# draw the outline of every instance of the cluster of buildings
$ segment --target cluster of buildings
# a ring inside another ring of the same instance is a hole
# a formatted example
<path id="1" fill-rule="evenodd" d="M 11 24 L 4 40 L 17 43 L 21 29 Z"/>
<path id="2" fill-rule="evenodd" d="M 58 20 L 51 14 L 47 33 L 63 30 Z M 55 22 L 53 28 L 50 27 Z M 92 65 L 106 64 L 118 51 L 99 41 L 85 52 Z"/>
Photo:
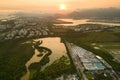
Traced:
<path id="1" fill-rule="evenodd" d="M 1 31 L 0 37 L 1 35 L 3 40 L 8 40 L 22 38 L 28 38 L 35 37 L 46 36 L 50 34 L 51 34 L 51 33 L 48 27 L 47 22 L 43 22 L 45 21 L 38 18 L 29 18 L 31 19 L 25 18 L 17 18 L 17 19 L 10 21 L 12 20 L 8 20 L 2 21 L 0 23 L 0 33 Z"/>
<path id="2" fill-rule="evenodd" d="M 93 53 L 82 48 L 71 43 L 70 42 L 68 46 L 70 49 L 70 55 L 71 53 L 73 57 L 74 55 L 76 59 L 73 60 L 75 64 L 78 64 L 77 68 L 78 67 L 79 67 L 78 70 L 79 68 L 83 76 L 83 79 L 86 80 L 90 80 L 88 79 L 92 80 L 91 79 L 93 80 L 97 78 L 102 75 L 104 76 L 104 78 L 108 79 L 110 78 L 114 80 L 119 80 L 119 78 L 115 71 L 112 69 L 111 65 L 108 64 L 104 59 L 97 55 L 93 54 Z M 89 74 L 93 75 L 91 77 L 87 75 Z"/>
<path id="3" fill-rule="evenodd" d="M 87 31 L 90 32 L 88 31 L 93 31 L 98 32 L 104 30 L 109 30 L 117 28 L 118 29 L 120 27 L 116 26 L 112 26 L 99 24 L 79 24 L 81 25 L 73 26 L 67 26 L 61 25 L 53 26 L 53 28 L 58 29 L 70 29 L 76 32 L 82 31 L 80 32 L 85 31 L 83 32 Z"/>
<path id="4" fill-rule="evenodd" d="M 55 80 L 79 80 L 78 76 L 76 75 L 78 74 L 71 74 L 69 75 L 64 75 L 66 76 L 63 75 L 60 77 Z"/>
<path id="5" fill-rule="evenodd" d="M 112 26 L 105 25 L 97 24 L 83 24 L 76 26 L 74 29 L 74 31 L 97 31 L 111 28 Z"/>
<path id="6" fill-rule="evenodd" d="M 101 61 L 96 57 L 97 56 L 93 54 L 93 53 L 86 50 L 80 47 L 73 45 L 72 48 L 72 52 L 79 57 L 80 60 L 85 69 L 89 71 L 102 70 L 106 69 L 105 68 L 105 67 Z"/>

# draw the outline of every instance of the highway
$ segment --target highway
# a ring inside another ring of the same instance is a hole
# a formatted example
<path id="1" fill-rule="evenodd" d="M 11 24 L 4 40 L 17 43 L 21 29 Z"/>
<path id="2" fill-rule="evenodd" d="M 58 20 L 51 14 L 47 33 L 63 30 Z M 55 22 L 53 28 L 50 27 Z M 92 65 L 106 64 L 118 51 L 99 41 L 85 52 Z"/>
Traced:
<path id="1" fill-rule="evenodd" d="M 81 76 L 81 80 L 88 80 L 88 79 L 85 74 L 84 72 L 84 68 L 79 57 L 77 55 L 75 51 L 74 53 L 73 47 L 74 46 L 70 43 L 66 41 L 64 42 L 68 51 L 70 56 L 72 59 L 75 66 L 77 70 L 78 75 Z M 115 79 L 113 80 L 120 80 L 119 76 L 117 75 L 115 71 L 114 71 L 110 65 L 108 65 L 108 63 L 104 60 L 103 59 L 99 61 L 103 62 L 106 66 L 107 66 L 111 68 L 110 72 L 111 76 Z"/>
<path id="2" fill-rule="evenodd" d="M 65 44 L 68 50 L 71 57 L 76 68 L 79 76 L 81 76 L 81 80 L 88 80 L 85 74 L 84 73 L 84 68 L 81 63 L 80 60 L 76 54 L 75 55 L 71 49 L 72 49 L 72 46 L 69 42 L 65 41 Z"/>

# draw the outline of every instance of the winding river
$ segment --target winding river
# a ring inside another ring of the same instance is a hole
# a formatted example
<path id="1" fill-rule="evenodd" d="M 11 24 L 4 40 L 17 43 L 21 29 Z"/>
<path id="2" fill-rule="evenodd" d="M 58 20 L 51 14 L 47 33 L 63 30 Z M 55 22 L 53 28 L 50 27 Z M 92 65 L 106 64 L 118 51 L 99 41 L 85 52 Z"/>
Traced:
<path id="1" fill-rule="evenodd" d="M 39 46 L 42 46 L 47 48 L 51 50 L 52 52 L 53 53 L 49 56 L 50 62 L 44 66 L 43 67 L 42 69 L 46 69 L 44 68 L 46 67 L 56 60 L 63 56 L 63 55 L 66 56 L 67 56 L 66 51 L 65 45 L 62 43 L 61 42 L 61 38 L 59 37 L 50 37 L 46 38 L 34 39 L 35 42 L 43 40 L 42 41 L 44 42 Z M 39 62 L 44 56 L 46 54 L 44 53 L 42 57 L 40 57 L 37 55 L 41 53 L 36 49 L 35 48 L 35 52 L 31 59 L 28 61 L 27 61 L 25 65 L 27 70 L 27 73 L 21 77 L 21 80 L 29 80 L 30 71 L 29 71 L 28 67 L 33 63 Z"/>

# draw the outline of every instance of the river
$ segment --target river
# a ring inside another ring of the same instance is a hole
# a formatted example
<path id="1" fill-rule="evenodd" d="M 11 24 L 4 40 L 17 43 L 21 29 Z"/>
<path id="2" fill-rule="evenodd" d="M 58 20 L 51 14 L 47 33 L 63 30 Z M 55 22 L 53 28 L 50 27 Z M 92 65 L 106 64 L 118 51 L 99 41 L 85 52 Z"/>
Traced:
<path id="1" fill-rule="evenodd" d="M 44 70 L 46 66 L 47 68 L 47 65 L 51 65 L 50 64 L 64 55 L 65 56 L 67 56 L 66 52 L 67 52 L 64 44 L 62 43 L 61 42 L 61 38 L 59 37 L 50 37 L 46 38 L 34 39 L 34 41 L 37 41 L 35 42 L 40 41 L 42 40 L 43 42 L 40 46 L 46 47 L 47 48 L 51 50 L 52 52 L 53 53 L 49 56 L 50 62 L 44 66 L 43 67 Z M 29 71 L 28 67 L 33 63 L 38 62 L 43 58 L 45 54 L 41 57 L 40 57 L 36 55 L 40 54 L 38 50 L 36 49 L 35 48 L 35 52 L 31 59 L 28 61 L 27 61 L 25 65 L 27 70 L 27 73 L 21 77 L 21 80 L 29 80 L 30 71 Z"/>
<path id="2" fill-rule="evenodd" d="M 81 24 L 99 24 L 113 26 L 120 26 L 120 23 L 113 23 L 99 22 L 91 22 L 87 21 L 90 19 L 78 19 L 80 20 L 72 19 L 57 19 L 59 20 L 67 22 L 72 22 L 72 25 L 71 23 L 61 24 L 55 24 L 53 25 L 62 26 L 60 25 L 65 26 L 75 26 Z"/>

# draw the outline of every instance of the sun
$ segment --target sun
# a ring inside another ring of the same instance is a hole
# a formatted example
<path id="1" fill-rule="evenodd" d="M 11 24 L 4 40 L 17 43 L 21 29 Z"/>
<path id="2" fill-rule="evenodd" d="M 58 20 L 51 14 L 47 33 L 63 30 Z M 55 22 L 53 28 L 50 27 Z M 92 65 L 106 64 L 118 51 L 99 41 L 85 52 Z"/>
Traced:
<path id="1" fill-rule="evenodd" d="M 65 4 L 61 4 L 59 8 L 61 10 L 66 10 L 66 5 Z"/>

